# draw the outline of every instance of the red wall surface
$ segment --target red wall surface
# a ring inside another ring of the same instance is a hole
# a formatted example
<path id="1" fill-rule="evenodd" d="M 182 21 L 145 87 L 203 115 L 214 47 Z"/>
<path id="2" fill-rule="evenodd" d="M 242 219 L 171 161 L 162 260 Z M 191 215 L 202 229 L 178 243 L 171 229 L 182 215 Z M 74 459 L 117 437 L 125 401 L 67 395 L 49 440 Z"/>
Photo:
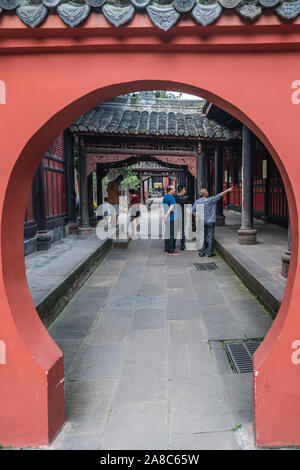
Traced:
<path id="1" fill-rule="evenodd" d="M 52 37 L 36 40 L 32 31 L 20 34 L 15 32 L 1 43 L 6 54 L 0 57 L 0 79 L 6 83 L 6 105 L 0 105 L 0 156 L 0 183 L 1 261 L 0 284 L 0 340 L 6 349 L 5 361 L 0 364 L 0 441 L 5 445 L 46 445 L 61 428 L 65 420 L 63 355 L 43 326 L 35 310 L 26 281 L 23 248 L 23 231 L 24 215 L 33 176 L 43 154 L 58 135 L 84 112 L 105 100 L 128 92 L 154 89 L 186 92 L 204 97 L 242 121 L 262 140 L 278 166 L 285 185 L 291 218 L 292 242 L 292 257 L 289 275 L 281 308 L 266 338 L 255 354 L 253 380 L 256 442 L 261 446 L 300 445 L 300 267 L 298 263 L 298 246 L 300 195 L 300 165 L 297 153 L 300 106 L 292 102 L 293 82 L 299 78 L 300 56 L 296 49 L 300 43 L 300 30 L 295 28 L 293 38 L 280 35 L 278 31 L 260 25 L 261 29 L 240 24 L 236 30 L 233 22 L 224 41 L 218 25 L 210 28 L 211 38 L 195 35 L 195 26 L 184 25 L 183 33 L 179 27 L 165 35 L 152 27 L 131 37 L 132 29 L 110 29 L 110 36 L 98 37 L 94 30 L 84 37 L 85 27 L 72 30 L 74 36 L 79 29 L 82 37 L 71 38 L 62 27 L 64 34 L 55 29 Z M 45 28 L 39 28 L 37 33 L 46 35 Z"/>

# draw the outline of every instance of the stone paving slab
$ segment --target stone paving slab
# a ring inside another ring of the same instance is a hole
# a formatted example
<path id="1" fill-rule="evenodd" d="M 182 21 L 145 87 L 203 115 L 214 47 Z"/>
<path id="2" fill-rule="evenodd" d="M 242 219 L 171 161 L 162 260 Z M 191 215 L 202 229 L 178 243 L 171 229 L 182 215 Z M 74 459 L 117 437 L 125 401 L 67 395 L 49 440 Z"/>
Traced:
<path id="1" fill-rule="evenodd" d="M 246 337 L 243 330 L 241 326 L 236 324 L 234 321 L 222 321 L 224 322 L 212 323 L 207 323 L 206 325 L 207 335 L 210 340 L 224 340 L 241 339 L 245 339 Z"/>
<path id="2" fill-rule="evenodd" d="M 241 450 L 234 432 L 232 431 L 222 431 L 220 432 L 216 432 L 202 433 L 204 432 L 187 434 L 179 433 L 172 433 L 170 439 L 170 444 L 169 448 L 172 450 L 235 450 Z M 201 458 L 200 463 L 203 462 Z"/>
<path id="3" fill-rule="evenodd" d="M 191 300 L 187 301 L 176 301 L 172 299 L 168 301 L 167 312 L 167 320 L 183 320 L 200 319 L 202 310 L 198 302 L 192 301 Z"/>
<path id="4" fill-rule="evenodd" d="M 112 408 L 112 411 L 103 442 L 101 446 L 101 450 L 127 449 L 163 450 L 168 448 L 168 405 L 167 401 L 148 402 L 136 402 L 133 401 L 121 403 Z"/>
<path id="5" fill-rule="evenodd" d="M 160 329 L 166 327 L 166 312 L 162 309 L 152 309 L 144 309 L 136 310 L 134 315 L 133 328 L 134 330 L 155 329 Z"/>
<path id="6" fill-rule="evenodd" d="M 226 354 L 224 354 L 224 350 L 220 341 L 215 340 L 210 340 L 211 353 L 216 363 L 216 367 L 218 368 L 218 373 L 223 376 L 223 374 L 230 374 L 230 375 L 234 374 L 234 372 L 227 358 Z"/>
<path id="7" fill-rule="evenodd" d="M 75 339 L 71 338 L 73 339 L 55 339 L 56 343 L 63 352 L 64 354 L 64 365 L 65 375 L 66 375 L 71 366 L 83 343 L 83 341 L 79 339 Z"/>
<path id="8" fill-rule="evenodd" d="M 202 320 L 197 320 L 194 319 L 190 320 L 169 320 L 169 339 L 170 343 L 177 342 L 192 342 L 207 341 L 208 339 L 206 331 L 204 326 Z"/>
<path id="9" fill-rule="evenodd" d="M 119 344 L 123 342 L 126 337 L 131 324 L 130 319 L 120 319 L 117 321 L 109 319 L 102 319 L 97 322 L 95 327 L 87 339 L 87 343 L 92 345 L 95 344 Z"/>
<path id="10" fill-rule="evenodd" d="M 57 443 L 53 446 L 53 450 L 96 450 L 99 448 L 101 440 L 101 436 L 97 430 L 95 433 L 77 434 L 72 433 L 68 435 L 66 435 L 61 443 Z"/>
<path id="11" fill-rule="evenodd" d="M 190 343 L 180 342 L 169 344 L 168 359 L 168 363 L 169 379 L 182 379 L 203 378 L 206 376 L 217 376 L 217 365 L 210 351 L 210 346 L 208 342 L 194 342 Z"/>
<path id="12" fill-rule="evenodd" d="M 110 344 L 92 345 L 85 345 L 77 362 L 72 369 L 69 377 L 71 380 L 90 379 L 112 378 L 117 376 L 121 365 L 123 350 L 122 344 Z"/>
<path id="13" fill-rule="evenodd" d="M 230 408 L 233 419 L 235 422 L 235 426 L 242 424 L 248 423 L 253 421 L 252 398 L 252 380 L 253 382 L 252 373 L 242 373 L 244 374 L 222 375 L 221 378 L 222 384 L 225 392 L 227 404 Z"/>
<path id="14" fill-rule="evenodd" d="M 200 378 L 182 379 L 174 379 L 169 383 L 170 417 L 170 433 L 184 433 L 213 432 L 230 430 L 235 425 L 234 420 L 228 408 L 225 397 L 220 378 L 216 376 L 209 376 L 207 375 Z"/>
<path id="15" fill-rule="evenodd" d="M 112 379 L 107 380 L 75 380 L 77 381 L 68 380 L 66 387 L 66 398 L 68 422 L 72 425 L 66 428 L 66 433 L 77 433 L 102 432 L 104 428 L 106 418 L 112 399 L 116 381 Z"/>
<path id="16" fill-rule="evenodd" d="M 73 340 L 75 339 L 80 340 L 84 340 L 93 324 L 95 319 L 87 315 L 77 315 L 75 319 L 71 314 L 67 317 L 61 318 L 59 322 L 57 321 L 50 327 L 49 331 L 52 337 L 56 340 Z"/>

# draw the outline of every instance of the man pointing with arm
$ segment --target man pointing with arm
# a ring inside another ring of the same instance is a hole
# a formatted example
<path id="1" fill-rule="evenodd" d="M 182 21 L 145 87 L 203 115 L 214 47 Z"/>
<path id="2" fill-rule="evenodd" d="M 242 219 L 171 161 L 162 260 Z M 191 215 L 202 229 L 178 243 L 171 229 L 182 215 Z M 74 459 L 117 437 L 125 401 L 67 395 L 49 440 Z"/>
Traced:
<path id="1" fill-rule="evenodd" d="M 197 210 L 197 205 L 203 205 L 204 213 L 204 240 L 202 248 L 199 251 L 199 256 L 202 257 L 206 254 L 206 245 L 208 245 L 208 256 L 210 257 L 215 256 L 214 249 L 214 232 L 216 216 L 216 204 L 226 193 L 231 192 L 234 188 L 232 187 L 214 196 L 210 197 L 207 189 L 203 188 L 200 192 L 200 199 L 196 200 L 192 208 L 192 214 L 196 216 Z"/>

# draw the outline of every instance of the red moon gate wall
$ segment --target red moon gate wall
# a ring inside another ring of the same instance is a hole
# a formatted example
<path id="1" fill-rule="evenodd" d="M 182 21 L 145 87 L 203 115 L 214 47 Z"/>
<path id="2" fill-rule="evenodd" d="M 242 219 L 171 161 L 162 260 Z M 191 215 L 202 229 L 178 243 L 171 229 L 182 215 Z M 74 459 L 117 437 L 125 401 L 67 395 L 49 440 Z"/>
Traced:
<path id="1" fill-rule="evenodd" d="M 238 20 L 226 25 L 226 18 L 205 30 L 210 32 L 210 38 L 205 37 L 194 24 L 187 22 L 165 33 L 148 25 L 116 29 L 108 27 L 103 35 L 97 35 L 96 26 L 87 25 L 69 31 L 57 18 L 49 17 L 50 25 L 29 31 L 19 23 L 14 26 L 14 18 L 6 17 L 11 33 L 1 40 L 0 79 L 5 85 L 6 95 L 0 105 L 0 219 L 1 223 L 0 324 L 1 359 L 0 364 L 0 442 L 6 445 L 44 445 L 50 442 L 65 422 L 63 355 L 43 326 L 35 310 L 25 277 L 23 246 L 23 226 L 25 209 L 32 179 L 43 154 L 57 135 L 84 112 L 103 101 L 128 92 L 154 89 L 182 91 L 204 97 L 242 121 L 261 139 L 276 162 L 285 184 L 291 217 L 292 257 L 289 276 L 281 309 L 270 331 L 254 357 L 254 401 L 256 442 L 260 446 L 300 445 L 300 276 L 299 253 L 300 165 L 298 155 L 300 106 L 295 98 L 297 74 L 300 69 L 300 33 L 299 24 L 279 25 L 271 15 L 250 26 Z M 293 37 L 278 34 L 281 28 L 293 28 Z"/>

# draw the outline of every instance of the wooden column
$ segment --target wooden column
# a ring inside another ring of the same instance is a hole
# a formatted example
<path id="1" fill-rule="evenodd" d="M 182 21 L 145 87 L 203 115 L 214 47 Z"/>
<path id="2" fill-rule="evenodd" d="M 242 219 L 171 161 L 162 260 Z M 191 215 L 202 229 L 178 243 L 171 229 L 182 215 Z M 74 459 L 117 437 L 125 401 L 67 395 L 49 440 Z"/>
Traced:
<path id="1" fill-rule="evenodd" d="M 204 161 L 208 158 L 207 157 L 203 151 L 202 151 L 200 159 L 200 181 L 201 189 L 206 187 L 206 175 L 205 171 L 206 167 L 206 162 Z"/>
<path id="2" fill-rule="evenodd" d="M 195 198 L 198 199 L 199 199 L 200 195 L 200 190 L 202 186 L 201 183 L 201 150 L 202 152 L 201 142 L 198 142 L 196 158 L 196 166 L 197 176 L 195 179 Z"/>
<path id="3" fill-rule="evenodd" d="M 269 160 L 267 154 L 265 160 L 265 165 L 263 162 L 263 174 L 265 195 L 264 196 L 264 213 L 262 217 L 263 224 L 264 223 L 268 223 L 269 221 L 269 193 L 270 189 L 268 173 L 269 164 Z"/>
<path id="4" fill-rule="evenodd" d="M 222 193 L 223 189 L 223 146 L 221 142 L 217 142 L 215 150 L 215 180 L 216 194 Z M 225 217 L 223 213 L 223 199 L 221 198 L 216 205 L 216 225 L 225 225 Z"/>
<path id="5" fill-rule="evenodd" d="M 97 206 L 103 204 L 103 193 L 102 182 L 104 175 L 103 167 L 101 163 L 97 163 L 96 167 L 96 171 L 97 189 Z"/>
<path id="6" fill-rule="evenodd" d="M 203 185 L 203 159 L 202 152 L 199 152 L 198 156 L 197 157 L 197 187 L 196 198 L 199 199 L 200 195 L 200 190 L 202 189 Z"/>
<path id="7" fill-rule="evenodd" d="M 227 190 L 230 186 L 229 181 L 229 160 L 228 151 L 227 154 L 226 164 L 226 168 L 225 172 L 223 167 L 224 177 L 224 181 L 226 184 L 226 188 Z M 226 205 L 228 205 L 230 201 L 229 197 L 230 197 L 229 193 L 227 193 L 226 196 Z M 226 175 L 225 173 L 226 171 Z"/>
<path id="8" fill-rule="evenodd" d="M 67 201 L 68 225 L 69 233 L 77 233 L 78 229 L 76 209 L 75 179 L 74 174 L 74 153 L 73 138 L 71 133 L 68 129 L 64 133 L 64 151 L 66 163 L 66 179 Z"/>
<path id="9" fill-rule="evenodd" d="M 36 239 L 37 237 L 37 250 L 41 251 L 50 249 L 51 244 L 51 237 L 47 229 L 46 220 L 46 194 L 45 190 L 44 167 L 44 159 L 43 157 L 34 178 L 34 214 L 38 229 Z"/>
<path id="10" fill-rule="evenodd" d="M 87 177 L 86 151 L 86 145 L 82 138 L 80 139 L 79 152 L 79 182 L 80 216 L 81 220 L 80 221 L 80 225 L 78 229 L 78 233 L 80 234 L 91 233 L 92 229 L 89 224 L 88 200 Z"/>
<path id="11" fill-rule="evenodd" d="M 144 205 L 146 201 L 145 200 L 145 192 L 144 181 L 142 177 L 141 179 L 141 187 L 142 197 L 141 201 L 142 201 Z"/>
<path id="12" fill-rule="evenodd" d="M 253 195 L 252 172 L 251 138 L 251 132 L 244 124 L 243 126 L 242 160 L 242 223 L 241 227 L 238 231 L 239 239 L 239 243 L 246 245 L 256 243 L 256 229 L 253 228 Z"/>
<path id="13" fill-rule="evenodd" d="M 142 174 L 140 171 L 138 172 L 139 184 L 140 200 L 143 205 L 144 202 L 143 191 Z"/>
<path id="14" fill-rule="evenodd" d="M 206 151 L 203 155 L 203 178 L 204 188 L 208 190 L 209 192 L 209 172 L 210 162 L 209 157 L 207 152 Z"/>
<path id="15" fill-rule="evenodd" d="M 93 190 L 93 172 L 92 172 L 88 175 L 87 180 L 88 200 L 88 206 L 89 222 L 91 226 L 93 226 L 94 220 L 94 208 L 93 201 L 94 203 Z"/>
<path id="16" fill-rule="evenodd" d="M 198 172 L 199 190 L 204 188 L 208 189 L 208 159 L 207 150 L 206 150 L 202 148 L 200 153 L 198 157 L 198 163 L 197 170 Z"/>

